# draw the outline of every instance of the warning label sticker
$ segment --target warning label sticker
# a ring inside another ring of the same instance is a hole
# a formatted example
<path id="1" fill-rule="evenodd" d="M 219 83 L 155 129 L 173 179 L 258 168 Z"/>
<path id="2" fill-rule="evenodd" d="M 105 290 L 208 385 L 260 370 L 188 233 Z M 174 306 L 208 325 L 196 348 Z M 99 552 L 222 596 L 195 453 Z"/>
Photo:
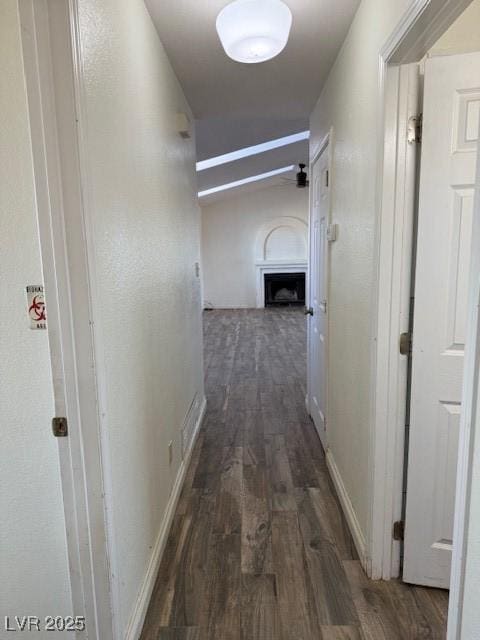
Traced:
<path id="1" fill-rule="evenodd" d="M 44 289 L 42 285 L 30 285 L 26 287 L 27 302 L 27 306 L 31 329 L 47 329 L 46 320 L 46 313 L 44 295 Z"/>

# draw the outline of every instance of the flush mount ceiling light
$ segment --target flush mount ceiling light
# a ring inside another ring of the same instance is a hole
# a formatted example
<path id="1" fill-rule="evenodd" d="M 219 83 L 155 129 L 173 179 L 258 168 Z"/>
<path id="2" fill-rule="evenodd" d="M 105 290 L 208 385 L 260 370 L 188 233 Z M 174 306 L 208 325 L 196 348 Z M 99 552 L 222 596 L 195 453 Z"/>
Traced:
<path id="1" fill-rule="evenodd" d="M 292 20 L 292 13 L 286 4 L 280 0 L 236 0 L 224 7 L 217 17 L 216 28 L 223 47 L 227 55 L 234 60 L 243 63 L 259 63 L 270 59 L 278 55 L 285 47 L 289 36 Z"/>

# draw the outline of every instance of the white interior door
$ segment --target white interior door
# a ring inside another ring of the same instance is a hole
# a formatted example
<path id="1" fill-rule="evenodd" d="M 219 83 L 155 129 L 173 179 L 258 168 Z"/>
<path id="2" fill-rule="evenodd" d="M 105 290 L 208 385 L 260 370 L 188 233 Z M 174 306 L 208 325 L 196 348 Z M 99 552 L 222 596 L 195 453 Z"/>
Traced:
<path id="1" fill-rule="evenodd" d="M 328 318 L 327 292 L 328 276 L 328 247 L 327 232 L 329 221 L 329 150 L 327 145 L 311 168 L 311 179 L 310 258 L 310 285 L 309 300 L 310 306 L 309 325 L 309 374 L 308 397 L 309 411 L 325 449 L 327 445 L 326 433 L 327 379 L 327 340 Z"/>
<path id="2" fill-rule="evenodd" d="M 476 147 L 479 134 L 480 102 L 480 53 L 427 59 L 425 70 L 424 117 L 421 164 L 414 318 L 410 433 L 403 579 L 408 582 L 445 588 L 449 588 L 454 515 L 455 485 L 467 310 L 467 298 L 476 160 Z"/>

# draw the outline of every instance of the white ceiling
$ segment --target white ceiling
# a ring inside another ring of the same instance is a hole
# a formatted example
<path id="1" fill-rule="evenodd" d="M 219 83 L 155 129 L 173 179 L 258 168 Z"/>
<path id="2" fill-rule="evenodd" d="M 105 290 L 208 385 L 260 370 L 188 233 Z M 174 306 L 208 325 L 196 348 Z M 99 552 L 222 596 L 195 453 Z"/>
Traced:
<path id="1" fill-rule="evenodd" d="M 258 64 L 241 64 L 229 59 L 223 50 L 215 28 L 216 17 L 221 9 L 228 4 L 228 0 L 145 0 L 168 56 L 196 118 L 197 156 L 200 160 L 308 129 L 309 117 L 359 4 L 359 0 L 285 0 L 292 12 L 293 20 L 289 41 L 283 52 L 272 60 Z M 285 162 L 285 148 L 269 153 L 268 162 L 255 163 L 262 166 L 259 172 L 308 160 L 308 141 L 298 145 L 292 145 L 290 159 Z M 244 160 L 243 165 L 227 167 L 224 174 L 218 167 L 199 174 L 200 181 L 209 186 L 241 177 L 246 172 Z M 211 170 L 216 178 L 207 178 Z"/>

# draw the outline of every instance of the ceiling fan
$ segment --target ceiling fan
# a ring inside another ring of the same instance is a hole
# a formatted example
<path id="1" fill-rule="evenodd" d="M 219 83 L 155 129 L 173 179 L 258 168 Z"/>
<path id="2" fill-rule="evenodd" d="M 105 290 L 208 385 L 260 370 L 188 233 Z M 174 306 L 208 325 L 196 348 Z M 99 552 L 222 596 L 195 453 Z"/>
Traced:
<path id="1" fill-rule="evenodd" d="M 309 186 L 309 182 L 307 174 L 304 170 L 307 165 L 303 163 L 299 163 L 299 172 L 297 172 L 295 179 L 282 177 L 281 180 L 286 183 L 295 183 L 297 188 L 305 188 Z M 277 185 L 280 186 L 288 186 L 285 184 L 283 185 Z"/>

